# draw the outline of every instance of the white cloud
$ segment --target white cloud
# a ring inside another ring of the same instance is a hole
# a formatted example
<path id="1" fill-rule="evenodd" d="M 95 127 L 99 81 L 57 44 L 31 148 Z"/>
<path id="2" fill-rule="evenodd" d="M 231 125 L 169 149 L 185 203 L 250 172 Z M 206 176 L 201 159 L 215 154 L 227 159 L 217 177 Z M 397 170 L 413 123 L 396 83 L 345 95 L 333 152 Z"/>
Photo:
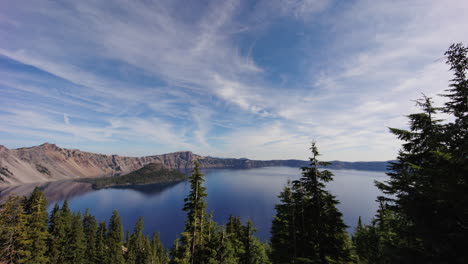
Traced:
<path id="1" fill-rule="evenodd" d="M 70 119 L 68 115 L 64 113 L 63 117 L 64 119 L 65 124 L 70 125 Z"/>
<path id="2" fill-rule="evenodd" d="M 104 3 L 92 1 L 77 1 L 66 6 L 53 1 L 46 1 L 36 6 L 14 2 L 1 12 L 0 21 L 7 26 L 0 29 L 0 39 L 10 39 L 0 45 L 0 54 L 50 73 L 68 81 L 70 86 L 51 85 L 48 78 L 41 79 L 37 74 L 1 70 L 0 85 L 11 90 L 13 101 L 5 103 L 6 111 L 0 115 L 4 132 L 57 137 L 66 141 L 67 136 L 97 142 L 129 142 L 137 138 L 175 150 L 188 149 L 206 154 L 267 159 L 278 158 L 306 158 L 309 141 L 316 139 L 328 159 L 359 160 L 391 159 L 395 157 L 398 141 L 386 131 L 387 126 L 406 126 L 404 115 L 415 110 L 411 100 L 419 97 L 422 91 L 431 97 L 442 92 L 451 76 L 440 57 L 451 42 L 467 41 L 468 5 L 463 1 L 380 1 L 360 0 L 346 4 L 346 10 L 335 10 L 331 0 L 262 1 L 258 10 L 239 19 L 239 13 L 246 4 L 239 1 L 214 1 L 199 14 L 194 11 L 188 19 L 182 16 L 185 10 L 171 1 L 144 2 L 134 1 L 120 1 L 110 8 Z M 271 72 L 256 61 L 252 51 L 241 52 L 237 36 L 244 33 L 257 34 L 260 27 L 268 27 L 277 16 L 292 18 L 304 22 L 305 29 L 313 17 L 328 18 L 321 23 L 329 39 L 324 54 L 331 54 L 319 69 L 313 66 L 316 58 L 305 53 L 300 63 L 311 76 L 304 76 L 304 89 L 289 89 L 291 75 L 281 74 L 279 84 L 272 84 L 268 78 Z M 20 93 L 32 94 L 43 100 L 32 105 L 20 101 Z M 161 80 L 160 84 L 140 82 L 140 77 Z M 444 101 L 438 97 L 435 102 L 439 105 Z"/>

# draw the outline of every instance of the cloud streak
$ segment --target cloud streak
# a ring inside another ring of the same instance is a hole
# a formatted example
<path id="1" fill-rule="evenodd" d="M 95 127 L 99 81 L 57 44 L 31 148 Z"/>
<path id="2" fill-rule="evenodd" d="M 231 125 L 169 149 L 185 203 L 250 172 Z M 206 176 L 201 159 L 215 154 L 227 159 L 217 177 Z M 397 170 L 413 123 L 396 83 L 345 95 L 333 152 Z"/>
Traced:
<path id="1" fill-rule="evenodd" d="M 55 138 L 57 143 L 105 153 L 115 152 L 145 155 L 187 149 L 206 155 L 258 158 L 307 158 L 307 144 L 314 139 L 318 141 L 327 159 L 358 160 L 382 160 L 395 158 L 398 143 L 387 131 L 388 126 L 406 126 L 403 116 L 414 109 L 411 101 L 423 92 L 431 96 L 442 92 L 451 76 L 440 57 L 451 42 L 468 41 L 466 31 L 468 5 L 461 0 L 443 4 L 439 1 L 375 1 L 359 0 L 345 3 L 329 0 L 259 1 L 254 4 L 248 1 L 207 1 L 204 6 L 178 1 L 116 1 L 109 3 L 84 0 L 67 4 L 54 1 L 44 1 L 39 5 L 33 6 L 11 1 L 0 5 L 0 38 L 9 40 L 0 44 L 0 103 L 5 107 L 0 112 L 0 141 L 15 142 L 8 147 L 19 147 L 21 141 L 38 143 Z"/>

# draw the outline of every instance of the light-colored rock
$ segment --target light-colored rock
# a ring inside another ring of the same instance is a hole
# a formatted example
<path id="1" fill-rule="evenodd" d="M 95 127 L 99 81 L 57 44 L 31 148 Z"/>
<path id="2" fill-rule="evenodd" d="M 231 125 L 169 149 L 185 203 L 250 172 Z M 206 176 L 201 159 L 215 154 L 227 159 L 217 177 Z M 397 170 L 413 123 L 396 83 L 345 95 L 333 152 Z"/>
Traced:
<path id="1" fill-rule="evenodd" d="M 107 176 L 113 176 L 127 173 L 139 169 L 145 165 L 151 163 L 160 163 L 167 168 L 182 169 L 190 169 L 193 160 L 202 158 L 201 156 L 188 152 L 178 152 L 160 155 L 141 157 L 129 157 L 114 155 L 106 155 L 86 152 L 75 149 L 67 149 L 61 148 L 53 144 L 46 143 L 41 145 L 27 148 L 9 149 L 0 145 L 0 184 L 2 186 L 38 182 L 82 178 L 89 178 Z"/>

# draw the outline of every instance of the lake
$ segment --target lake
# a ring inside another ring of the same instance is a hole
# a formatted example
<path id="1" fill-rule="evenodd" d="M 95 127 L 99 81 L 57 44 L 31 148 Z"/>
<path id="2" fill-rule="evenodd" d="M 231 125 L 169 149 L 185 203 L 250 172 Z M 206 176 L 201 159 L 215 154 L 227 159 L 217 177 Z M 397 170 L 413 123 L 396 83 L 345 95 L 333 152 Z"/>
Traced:
<path id="1" fill-rule="evenodd" d="M 65 182 L 49 183 L 41 187 L 45 189 L 46 194 L 52 202 L 49 207 L 49 211 L 55 202 L 63 203 L 63 198 L 67 196 L 71 210 L 84 212 L 86 208 L 101 221 L 109 219 L 113 210 L 117 209 L 122 218 L 125 230 L 132 230 L 139 216 L 143 216 L 145 221 L 145 233 L 159 232 L 162 240 L 166 247 L 170 247 L 176 237 L 183 229 L 186 214 L 182 211 L 183 201 L 189 191 L 190 187 L 188 181 L 183 182 L 135 187 L 127 187 L 93 190 L 86 184 Z M 207 198 L 208 210 L 214 212 L 214 220 L 219 223 L 225 223 L 230 214 L 239 216 L 244 220 L 251 219 L 258 230 L 256 234 L 262 241 L 267 241 L 270 236 L 270 229 L 272 217 L 275 213 L 274 206 L 278 201 L 277 197 L 289 179 L 292 180 L 300 178 L 300 169 L 288 167 L 267 167 L 251 169 L 216 169 L 204 170 L 208 196 Z M 352 231 L 360 215 L 364 223 L 368 223 L 375 213 L 377 206 L 375 199 L 381 193 L 374 185 L 374 180 L 384 181 L 387 177 L 384 172 L 347 170 L 331 170 L 335 175 L 334 181 L 328 184 L 328 188 L 341 202 L 338 206 L 343 214 L 345 223 L 349 226 L 348 231 Z"/>

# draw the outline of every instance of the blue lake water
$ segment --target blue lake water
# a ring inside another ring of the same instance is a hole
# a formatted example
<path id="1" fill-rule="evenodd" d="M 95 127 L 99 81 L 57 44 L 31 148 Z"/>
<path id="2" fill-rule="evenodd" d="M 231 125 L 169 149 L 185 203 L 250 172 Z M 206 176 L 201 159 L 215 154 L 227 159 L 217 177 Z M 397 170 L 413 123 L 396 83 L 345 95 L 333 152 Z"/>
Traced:
<path id="1" fill-rule="evenodd" d="M 113 210 L 117 209 L 122 218 L 125 230 L 132 230 L 139 216 L 143 216 L 145 221 L 145 233 L 160 232 L 162 241 L 169 248 L 178 234 L 184 229 L 185 213 L 181 210 L 183 206 L 183 199 L 188 195 L 190 185 L 187 181 L 170 184 L 145 186 L 141 188 L 113 188 L 98 190 L 87 190 L 68 199 L 71 210 L 84 212 L 86 208 L 101 221 L 109 219 Z M 251 218 L 258 229 L 256 236 L 265 241 L 269 240 L 271 221 L 275 213 L 274 206 L 278 201 L 277 197 L 285 185 L 288 179 L 292 180 L 300 178 L 300 170 L 296 168 L 284 167 L 268 167 L 251 169 L 221 169 L 205 170 L 205 185 L 208 195 L 207 199 L 208 210 L 214 212 L 214 220 L 220 223 L 225 223 L 230 214 L 239 216 L 244 220 Z M 338 206 L 343 214 L 345 223 L 349 226 L 348 230 L 352 231 L 360 215 L 366 224 L 374 216 L 377 205 L 375 199 L 380 193 L 374 185 L 374 180 L 384 181 L 387 176 L 382 172 L 347 170 L 331 170 L 335 175 L 334 182 L 329 183 L 327 188 L 342 202 Z"/>

